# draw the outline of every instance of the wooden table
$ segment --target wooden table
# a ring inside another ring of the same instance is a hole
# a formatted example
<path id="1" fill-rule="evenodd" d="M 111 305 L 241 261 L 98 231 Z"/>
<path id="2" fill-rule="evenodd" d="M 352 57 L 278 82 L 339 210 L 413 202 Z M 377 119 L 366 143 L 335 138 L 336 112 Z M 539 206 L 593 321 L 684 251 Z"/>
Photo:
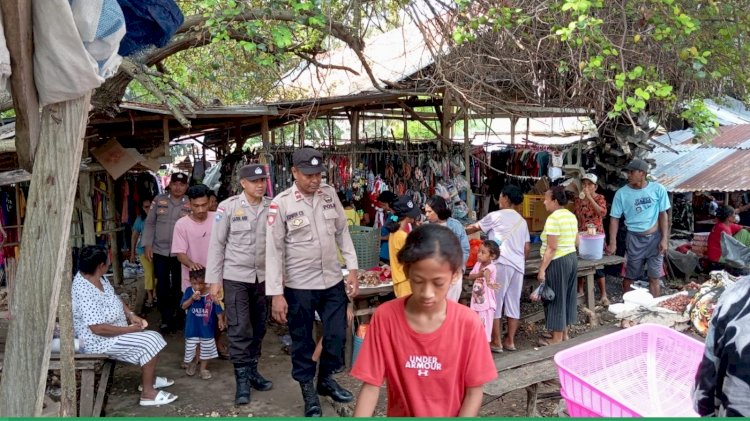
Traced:
<path id="1" fill-rule="evenodd" d="M 586 304 L 589 309 L 593 311 L 595 307 L 594 290 L 594 277 L 596 270 L 602 269 L 606 266 L 621 264 L 626 260 L 623 257 L 614 255 L 610 256 L 604 256 L 599 260 L 587 260 L 579 258 L 578 262 L 577 277 L 586 279 Z M 541 262 L 541 258 L 534 258 L 526 261 L 525 274 L 525 282 L 533 282 L 538 274 Z"/>
<path id="2" fill-rule="evenodd" d="M 80 396 L 79 417 L 100 417 L 102 412 L 105 398 L 107 394 L 108 385 L 114 371 L 115 362 L 106 355 L 102 354 L 75 354 L 74 358 L 75 370 L 81 372 L 80 389 Z M 4 359 L 4 352 L 9 320 L 0 320 L 0 372 L 2 371 Z M 60 356 L 56 353 L 50 354 L 49 370 L 60 370 L 61 366 Z M 97 371 L 101 372 L 98 386 L 95 390 L 95 380 Z"/>

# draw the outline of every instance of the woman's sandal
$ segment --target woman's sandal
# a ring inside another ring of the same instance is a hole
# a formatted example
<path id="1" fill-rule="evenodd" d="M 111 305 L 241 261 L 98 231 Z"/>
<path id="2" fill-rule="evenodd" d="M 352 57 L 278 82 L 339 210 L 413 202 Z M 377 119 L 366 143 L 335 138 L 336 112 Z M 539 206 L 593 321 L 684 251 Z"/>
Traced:
<path id="1" fill-rule="evenodd" d="M 204 370 L 200 370 L 200 375 L 201 379 L 206 380 L 208 380 L 212 378 L 212 375 L 210 371 L 206 369 Z"/>
<path id="2" fill-rule="evenodd" d="M 193 361 L 189 363 L 188 362 L 186 369 L 186 374 L 189 376 L 194 376 L 196 373 L 196 371 L 198 363 L 197 361 Z"/>
<path id="3" fill-rule="evenodd" d="M 148 407 L 153 406 L 159 406 L 171 403 L 175 401 L 179 397 L 163 390 L 159 390 L 157 394 L 154 399 L 140 399 L 140 406 Z"/>
<path id="4" fill-rule="evenodd" d="M 171 386 L 174 384 L 174 380 L 166 378 L 167 377 L 161 377 L 157 376 L 154 383 L 154 389 L 160 389 Z M 138 385 L 138 391 L 141 392 L 142 390 L 142 385 Z"/>
<path id="5" fill-rule="evenodd" d="M 552 335 L 551 334 L 547 332 L 543 332 L 541 335 L 542 338 L 547 339 L 552 339 Z"/>

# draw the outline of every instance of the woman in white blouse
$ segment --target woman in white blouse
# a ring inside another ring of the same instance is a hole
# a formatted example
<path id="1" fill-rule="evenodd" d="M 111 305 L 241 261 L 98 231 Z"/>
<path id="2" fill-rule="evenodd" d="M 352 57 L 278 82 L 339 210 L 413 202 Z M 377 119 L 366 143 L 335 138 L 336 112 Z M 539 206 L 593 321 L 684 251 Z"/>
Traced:
<path id="1" fill-rule="evenodd" d="M 167 345 L 162 336 L 154 331 L 146 330 L 148 323 L 128 308 L 103 276 L 107 271 L 110 265 L 106 249 L 100 246 L 84 246 L 79 255 L 79 271 L 74 278 L 72 289 L 72 300 L 75 332 L 82 344 L 82 352 L 104 354 L 116 360 L 132 364 L 139 364 L 142 368 L 140 406 L 156 406 L 170 403 L 177 399 L 177 396 L 162 390 L 156 390 L 173 385 L 173 380 L 156 376 L 155 371 L 160 351 Z"/>

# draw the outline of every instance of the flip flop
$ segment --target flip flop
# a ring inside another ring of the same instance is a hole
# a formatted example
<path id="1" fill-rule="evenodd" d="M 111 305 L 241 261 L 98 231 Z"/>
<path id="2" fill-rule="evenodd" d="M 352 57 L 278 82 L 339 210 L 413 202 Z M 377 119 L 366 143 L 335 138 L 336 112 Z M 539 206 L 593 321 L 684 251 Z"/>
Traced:
<path id="1" fill-rule="evenodd" d="M 545 339 L 552 339 L 552 335 L 550 334 L 551 333 L 545 332 L 541 334 L 541 337 Z"/>
<path id="2" fill-rule="evenodd" d="M 497 354 L 503 353 L 503 349 L 504 348 L 500 347 L 491 346 L 490 348 L 492 353 L 499 353 Z"/>
<path id="3" fill-rule="evenodd" d="M 517 351 L 517 348 L 513 347 L 508 347 L 503 345 L 503 350 L 506 351 L 514 352 Z"/>
<path id="4" fill-rule="evenodd" d="M 175 401 L 179 397 L 163 390 L 160 390 L 157 394 L 155 398 L 150 400 L 146 399 L 140 399 L 140 406 L 148 407 L 153 406 L 159 406 L 171 403 Z"/>
<path id="5" fill-rule="evenodd" d="M 161 377 L 157 376 L 155 380 L 154 385 L 153 387 L 156 389 L 160 389 L 171 386 L 174 384 L 174 380 L 166 378 L 167 377 Z M 138 391 L 140 392 L 142 391 L 142 387 L 140 384 L 138 387 Z"/>
<path id="6" fill-rule="evenodd" d="M 537 345 L 541 347 L 548 346 L 551 344 L 545 339 L 543 338 L 537 342 Z"/>

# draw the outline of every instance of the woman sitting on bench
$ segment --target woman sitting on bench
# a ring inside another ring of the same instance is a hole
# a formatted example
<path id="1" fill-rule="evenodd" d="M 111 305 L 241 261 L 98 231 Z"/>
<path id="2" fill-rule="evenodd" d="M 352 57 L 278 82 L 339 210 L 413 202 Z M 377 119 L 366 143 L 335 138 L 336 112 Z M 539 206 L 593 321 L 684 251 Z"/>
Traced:
<path id="1" fill-rule="evenodd" d="M 72 293 L 72 301 L 75 333 L 82 343 L 82 352 L 90 354 L 105 354 L 113 359 L 132 364 L 139 364 L 142 368 L 140 406 L 156 406 L 170 403 L 176 400 L 177 396 L 162 390 L 155 390 L 175 384 L 173 380 L 154 376 L 160 351 L 167 345 L 161 335 L 155 331 L 145 330 L 148 325 L 146 321 L 133 313 L 124 303 L 107 280 L 103 277 L 110 265 L 106 249 L 100 246 L 85 246 L 80 253 L 78 271 L 73 280 Z"/>

